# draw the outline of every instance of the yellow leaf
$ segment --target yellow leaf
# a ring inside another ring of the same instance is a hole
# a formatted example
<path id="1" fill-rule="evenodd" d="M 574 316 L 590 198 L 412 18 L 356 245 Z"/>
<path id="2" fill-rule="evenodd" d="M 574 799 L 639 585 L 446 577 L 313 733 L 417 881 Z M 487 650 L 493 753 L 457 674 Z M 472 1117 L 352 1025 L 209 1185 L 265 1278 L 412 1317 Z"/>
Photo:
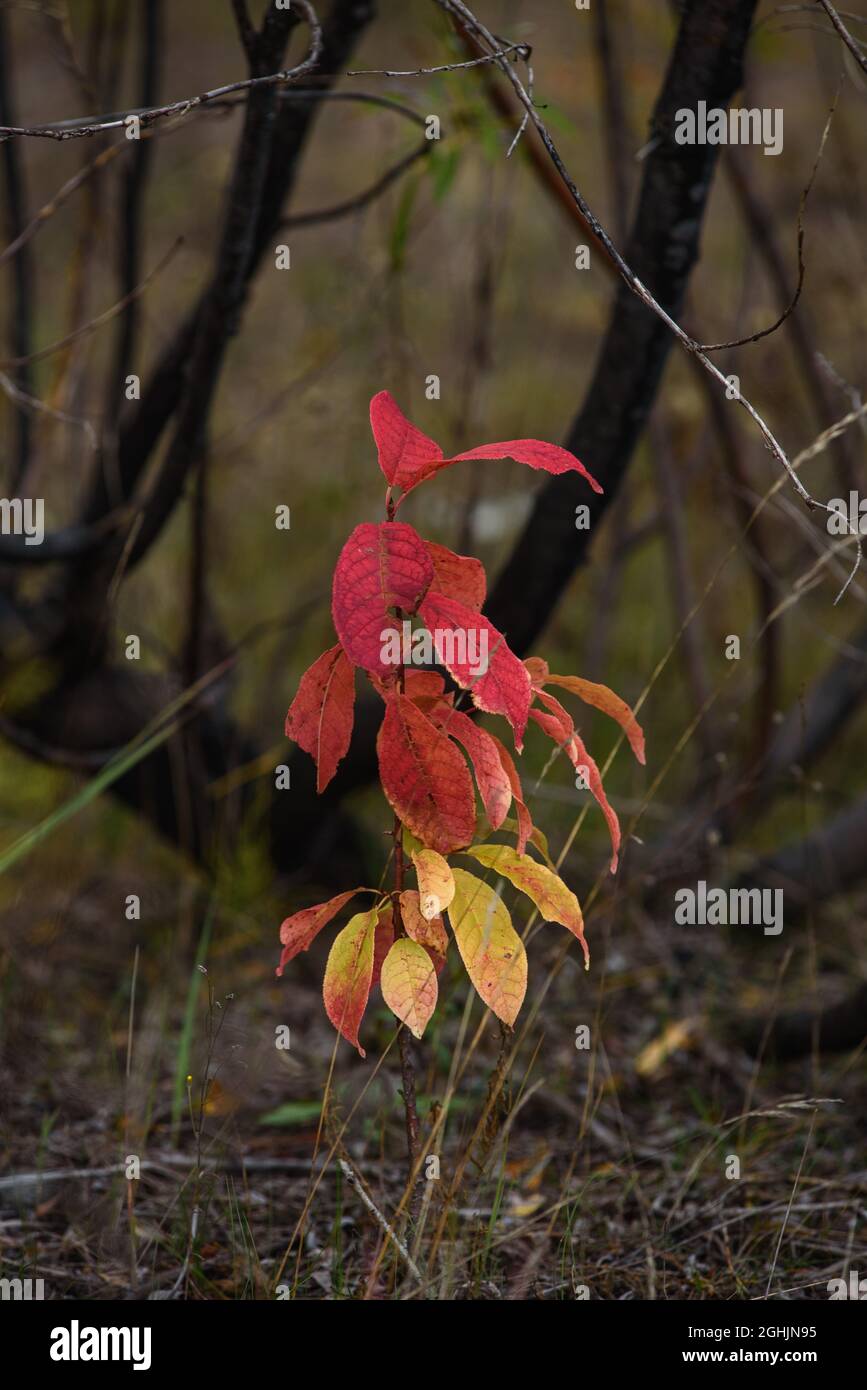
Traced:
<path id="1" fill-rule="evenodd" d="M 446 859 L 435 850 L 424 848 L 413 853 L 412 857 L 418 879 L 421 914 L 428 921 L 437 917 L 449 906 L 453 899 L 455 888 L 452 872 Z"/>
<path id="2" fill-rule="evenodd" d="M 384 1001 L 400 1021 L 406 1025 L 417 1039 L 421 1037 L 436 1006 L 438 991 L 436 973 L 430 957 L 422 946 L 408 938 L 404 937 L 394 942 L 383 964 L 381 978 L 381 988 Z"/>
<path id="3" fill-rule="evenodd" d="M 635 1069 L 638 1074 L 644 1076 L 652 1076 L 673 1053 L 691 1042 L 697 1030 L 699 1020 L 692 1018 L 669 1023 L 660 1036 L 649 1043 L 643 1048 L 636 1059 Z"/>
<path id="4" fill-rule="evenodd" d="M 362 1057 L 366 1055 L 358 1040 L 358 1031 L 367 1003 L 372 983 L 375 931 L 378 918 L 377 908 L 372 908 L 368 912 L 355 915 L 334 940 L 327 961 L 323 987 L 323 996 L 327 1015 L 335 1028 L 357 1049 Z"/>
<path id="5" fill-rule="evenodd" d="M 577 937 L 584 951 L 585 967 L 589 967 L 589 951 L 584 935 L 584 922 L 579 902 L 574 894 L 557 874 L 528 856 L 519 854 L 508 846 L 499 845 L 472 846 L 465 852 L 504 877 L 529 897 L 545 920 L 562 924 Z"/>
<path id="6" fill-rule="evenodd" d="M 514 1024 L 524 998 L 527 982 L 527 959 L 523 944 L 513 928 L 509 914 L 501 900 L 486 883 L 464 870 L 454 869 L 455 893 L 449 916 L 460 953 L 470 978 L 479 995 L 497 1017 L 510 1026 Z"/>

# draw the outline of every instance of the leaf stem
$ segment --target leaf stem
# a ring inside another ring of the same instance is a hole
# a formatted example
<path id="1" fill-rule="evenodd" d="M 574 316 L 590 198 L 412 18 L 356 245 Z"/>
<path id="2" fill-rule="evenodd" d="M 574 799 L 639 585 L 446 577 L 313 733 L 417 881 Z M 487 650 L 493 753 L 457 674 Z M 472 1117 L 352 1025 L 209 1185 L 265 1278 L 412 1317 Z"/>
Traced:
<path id="1" fill-rule="evenodd" d="M 409 1182 L 413 1182 L 413 1175 L 417 1173 L 418 1157 L 419 1123 L 417 1111 L 415 1067 L 411 1049 L 409 1031 L 404 1024 L 399 1024 L 398 1038 L 407 1141 Z M 402 835 L 402 820 L 395 814 L 393 833 L 394 837 L 394 871 L 393 920 L 395 939 L 405 935 L 401 912 L 400 895 L 403 890 L 405 866 Z M 410 1211 L 412 1218 L 416 1219 L 420 1203 L 421 1190 L 417 1176 L 410 1199 Z M 405 688 L 405 668 L 402 661 L 398 668 L 398 691 L 403 695 Z M 403 622 L 404 616 L 402 609 L 396 609 L 399 624 Z M 390 495 L 387 502 L 387 511 L 391 505 Z"/>

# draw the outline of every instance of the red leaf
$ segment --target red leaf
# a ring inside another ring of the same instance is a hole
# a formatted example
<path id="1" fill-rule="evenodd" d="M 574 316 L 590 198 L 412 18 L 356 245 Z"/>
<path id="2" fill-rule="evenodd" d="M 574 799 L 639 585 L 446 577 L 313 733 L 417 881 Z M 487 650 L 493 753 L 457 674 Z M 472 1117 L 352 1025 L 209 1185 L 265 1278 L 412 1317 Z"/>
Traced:
<path id="1" fill-rule="evenodd" d="M 321 929 L 328 924 L 347 902 L 357 893 L 365 890 L 360 887 L 340 894 L 327 901 L 312 907 L 301 910 L 284 920 L 280 929 L 280 940 L 284 948 L 276 971 L 277 977 L 282 976 L 286 964 L 301 952 L 308 949 Z"/>
<path id="2" fill-rule="evenodd" d="M 440 659 L 460 686 L 469 690 L 474 704 L 486 712 L 505 715 L 513 727 L 516 747 L 520 751 L 531 700 L 530 678 L 523 664 L 509 649 L 504 638 L 484 616 L 437 592 L 431 591 L 418 609 L 432 636 Z M 485 672 L 479 675 L 482 659 L 472 660 L 473 653 L 478 658 L 484 656 Z"/>
<path id="3" fill-rule="evenodd" d="M 598 767 L 588 752 L 580 736 L 576 733 L 567 752 L 577 771 L 586 766 L 590 790 L 602 811 L 608 826 L 612 847 L 612 855 L 610 867 L 612 874 L 617 871 L 621 837 L 618 816 L 608 801 Z"/>
<path id="4" fill-rule="evenodd" d="M 434 565 L 434 577 L 433 584 L 437 591 L 462 603 L 469 608 L 479 611 L 484 604 L 487 584 L 485 572 L 481 562 L 473 557 L 459 555 L 445 547 L 432 542 L 425 542 Z"/>
<path id="5" fill-rule="evenodd" d="M 556 698 L 543 691 L 536 690 L 536 695 L 547 705 L 550 712 L 531 709 L 530 716 L 566 753 L 576 770 L 586 769 L 588 785 L 607 822 L 612 845 L 611 873 L 616 872 L 621 838 L 618 816 L 608 801 L 599 770 L 576 731 L 570 715 Z"/>
<path id="6" fill-rule="evenodd" d="M 429 716 L 435 724 L 462 744 L 471 760 L 483 805 L 493 830 L 499 828 L 508 813 L 512 798 L 512 788 L 494 739 L 463 712 L 440 704 L 429 712 Z"/>
<path id="7" fill-rule="evenodd" d="M 547 662 L 540 658 L 530 658 L 524 661 L 533 685 L 539 691 L 545 684 L 553 684 L 564 688 L 577 695 L 587 704 L 607 714 L 620 724 L 639 763 L 645 764 L 645 744 L 643 731 L 629 705 L 606 686 L 585 680 L 579 677 L 554 675 L 549 672 Z"/>
<path id="8" fill-rule="evenodd" d="M 519 439 L 483 445 L 449 458 L 435 457 L 423 462 L 414 459 L 412 469 L 398 468 L 392 481 L 403 489 L 405 495 L 420 483 L 447 467 L 464 460 L 490 459 L 512 459 L 538 470 L 557 475 L 572 471 L 579 473 L 597 494 L 604 490 L 575 456 L 562 447 L 535 439 Z"/>
<path id="9" fill-rule="evenodd" d="M 475 798 L 468 768 L 458 748 L 406 696 L 398 694 L 387 702 L 386 714 L 377 739 L 377 750 L 382 786 L 389 803 L 414 836 L 443 855 L 471 843 L 475 828 Z"/>
<path id="10" fill-rule="evenodd" d="M 488 734 L 496 748 L 502 765 L 510 784 L 515 805 L 518 828 L 517 850 L 519 854 L 524 854 L 527 843 L 534 831 L 533 821 L 523 798 L 522 787 L 518 773 L 510 753 L 500 739 L 496 735 Z"/>
<path id="11" fill-rule="evenodd" d="M 433 580 L 433 563 L 423 542 L 411 526 L 396 521 L 377 524 L 363 523 L 356 527 L 340 553 L 333 577 L 332 611 L 335 628 L 348 657 L 355 664 L 384 675 L 394 669 L 381 661 L 383 630 L 398 630 L 397 621 L 387 610 L 395 608 L 414 613 Z"/>
<path id="12" fill-rule="evenodd" d="M 442 448 L 426 436 L 405 417 L 388 391 L 381 391 L 370 401 L 370 417 L 371 427 L 378 450 L 379 464 L 390 485 L 394 484 L 396 475 L 399 471 L 409 476 L 420 466 L 442 458 Z"/>
<path id="13" fill-rule="evenodd" d="M 335 774 L 337 766 L 349 747 L 353 724 L 355 690 L 354 685 L 354 670 L 341 646 L 337 644 L 318 658 L 302 677 L 295 697 L 286 717 L 285 733 L 313 758 L 317 766 L 317 792 L 321 793 Z"/>
<path id="14" fill-rule="evenodd" d="M 378 915 L 375 907 L 367 912 L 355 915 L 335 939 L 328 957 L 323 987 L 323 997 L 327 1015 L 337 1031 L 356 1047 L 362 1057 L 366 1055 L 358 1040 L 358 1031 L 370 993 L 373 965 L 375 929 Z"/>

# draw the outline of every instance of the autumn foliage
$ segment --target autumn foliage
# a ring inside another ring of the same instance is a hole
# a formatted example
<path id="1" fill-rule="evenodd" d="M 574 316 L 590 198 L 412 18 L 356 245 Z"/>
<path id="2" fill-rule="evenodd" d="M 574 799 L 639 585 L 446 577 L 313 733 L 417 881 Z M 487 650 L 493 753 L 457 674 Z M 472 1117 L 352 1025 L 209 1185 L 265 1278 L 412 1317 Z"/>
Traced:
<path id="1" fill-rule="evenodd" d="M 437 1005 L 437 982 L 449 945 L 448 925 L 472 984 L 486 1004 L 506 1025 L 513 1026 L 526 992 L 528 958 L 494 882 L 506 880 L 526 895 L 544 920 L 562 925 L 577 938 L 589 963 L 581 905 L 550 863 L 544 838 L 533 824 L 514 761 L 503 743 L 471 718 L 470 708 L 505 718 L 519 754 L 528 721 L 536 723 L 579 771 L 606 819 L 611 841 L 611 872 L 617 869 L 620 841 L 619 819 L 607 799 L 599 771 L 565 707 L 549 687 L 568 693 L 619 722 L 638 761 L 644 763 L 644 735 L 629 706 L 604 685 L 552 673 L 539 657 L 522 662 L 481 612 L 487 587 L 481 562 L 422 539 L 412 526 L 394 518 L 405 497 L 423 482 L 462 460 L 509 458 L 550 473 L 578 472 L 596 492 L 602 490 L 579 461 L 563 448 L 530 438 L 485 445 L 451 457 L 407 419 L 385 390 L 372 399 L 369 418 L 386 482 L 386 521 L 357 525 L 338 556 L 333 578 L 332 615 L 338 641 L 304 673 L 286 719 L 286 734 L 315 759 L 318 792 L 325 790 L 350 744 L 354 716 L 355 669 L 361 667 L 385 703 L 376 748 L 382 789 L 395 814 L 394 890 L 357 887 L 285 919 L 280 930 L 282 949 L 277 975 L 359 894 L 370 902 L 339 931 L 330 950 L 324 981 L 324 1004 L 331 1023 L 364 1056 L 358 1032 L 372 987 L 379 985 L 387 1006 L 419 1038 Z M 438 665 L 446 669 L 459 691 L 451 691 L 440 672 L 385 658 L 384 634 L 424 624 Z M 496 831 L 514 836 L 515 845 L 487 842 Z M 416 876 L 416 889 L 403 884 L 407 858 Z M 461 853 L 477 872 L 448 861 Z"/>

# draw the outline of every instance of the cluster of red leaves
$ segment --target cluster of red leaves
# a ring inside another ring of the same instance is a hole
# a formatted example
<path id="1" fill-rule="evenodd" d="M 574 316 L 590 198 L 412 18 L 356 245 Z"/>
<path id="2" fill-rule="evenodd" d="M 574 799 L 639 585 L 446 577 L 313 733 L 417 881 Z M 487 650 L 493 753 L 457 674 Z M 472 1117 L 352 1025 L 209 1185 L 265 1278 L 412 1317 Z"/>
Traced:
<path id="1" fill-rule="evenodd" d="M 644 735 L 629 706 L 606 687 L 574 677 L 553 675 L 539 657 L 522 662 L 482 613 L 487 581 L 481 562 L 422 539 L 410 525 L 393 519 L 402 501 L 416 486 L 460 460 L 509 458 L 553 474 L 578 471 L 596 492 L 602 490 L 580 462 L 564 448 L 529 438 L 484 445 L 450 458 L 406 418 L 386 391 L 372 399 L 369 418 L 386 482 L 387 521 L 357 525 L 341 551 L 333 575 L 332 614 L 338 641 L 305 672 L 286 718 L 286 734 L 315 759 L 319 793 L 329 784 L 348 749 L 353 728 L 356 666 L 363 670 L 386 703 L 377 743 L 381 785 L 398 819 L 418 880 L 418 890 L 393 895 L 359 887 L 292 916 L 282 923 L 279 973 L 357 893 L 373 893 L 376 902 L 365 912 L 357 913 L 336 937 L 328 960 L 324 989 L 325 1008 L 336 1029 L 362 1052 L 357 1033 L 371 989 L 378 984 L 395 1015 L 419 1037 L 434 1010 L 448 939 L 442 914 L 445 910 L 470 979 L 488 1006 L 511 1026 L 526 990 L 526 953 L 501 900 L 483 879 L 449 865 L 446 856 L 461 851 L 524 891 L 545 920 L 559 922 L 575 934 L 589 960 L 579 902 L 556 873 L 526 805 L 514 761 L 503 743 L 459 708 L 440 673 L 387 664 L 383 658 L 383 634 L 405 619 L 421 619 L 430 634 L 440 663 L 477 709 L 506 718 L 519 753 L 528 720 L 533 720 L 582 773 L 608 824 L 612 847 L 611 870 L 616 871 L 620 842 L 619 821 L 605 794 L 600 774 L 565 707 L 545 687 L 561 687 L 618 721 L 639 761 L 644 762 Z M 515 832 L 517 848 L 471 843 L 500 829 Z M 487 657 L 481 668 L 466 657 L 484 638 Z M 484 814 L 479 831 L 473 776 Z M 546 863 L 526 854 L 531 842 Z"/>

